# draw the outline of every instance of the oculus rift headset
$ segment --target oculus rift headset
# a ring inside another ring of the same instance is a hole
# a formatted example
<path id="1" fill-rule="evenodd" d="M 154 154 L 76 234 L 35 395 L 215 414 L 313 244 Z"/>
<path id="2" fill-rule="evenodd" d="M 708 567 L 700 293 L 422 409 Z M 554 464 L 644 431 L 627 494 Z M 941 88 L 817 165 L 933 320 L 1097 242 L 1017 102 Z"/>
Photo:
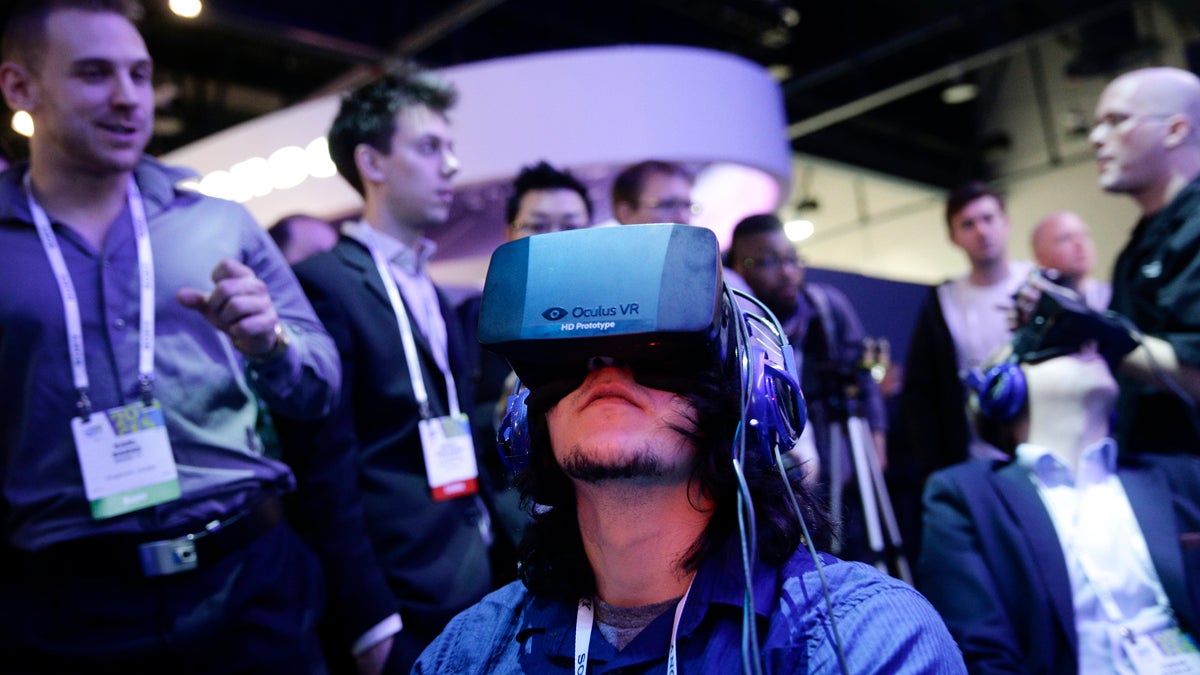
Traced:
<path id="1" fill-rule="evenodd" d="M 806 410 L 797 378 L 793 352 L 775 317 L 758 301 L 723 286 L 717 239 L 709 229 L 684 225 L 662 224 L 594 228 L 537 235 L 502 245 L 492 254 L 479 313 L 479 342 L 508 360 L 520 381 L 498 431 L 498 448 L 508 468 L 516 473 L 529 465 L 530 451 L 526 396 L 549 390 L 564 395 L 583 382 L 596 358 L 627 365 L 644 385 L 683 393 L 696 374 L 714 368 L 740 383 L 742 430 L 748 446 L 773 461 L 775 447 L 792 450 L 806 424 Z"/>
<path id="2" fill-rule="evenodd" d="M 1023 362 L 1036 362 L 1078 351 L 1085 341 L 1096 340 L 1099 352 L 1114 373 L 1122 358 L 1139 344 L 1121 317 L 1113 313 L 1099 313 L 1087 307 L 1079 298 L 1051 288 L 1043 288 L 1032 317 L 1013 334 L 1012 353 L 1009 358 L 984 372 L 974 369 L 965 376 L 965 382 L 978 396 L 980 413 L 990 419 L 1003 422 L 1011 421 L 1022 411 L 1027 395 L 1027 382 L 1019 364 Z"/>

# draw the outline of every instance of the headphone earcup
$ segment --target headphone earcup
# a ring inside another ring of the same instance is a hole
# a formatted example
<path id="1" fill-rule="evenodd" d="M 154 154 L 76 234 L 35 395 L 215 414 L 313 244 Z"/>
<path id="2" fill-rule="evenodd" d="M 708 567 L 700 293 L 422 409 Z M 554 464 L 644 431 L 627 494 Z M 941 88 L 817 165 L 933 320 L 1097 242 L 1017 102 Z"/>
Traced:
<path id="1" fill-rule="evenodd" d="M 980 413 L 987 418 L 1002 422 L 1010 421 L 1020 413 L 1025 403 L 1027 392 L 1026 380 L 1019 364 L 1007 361 L 991 368 L 985 373 L 980 374 L 978 370 L 974 370 L 968 377 L 968 384 L 976 392 Z"/>
<path id="2" fill-rule="evenodd" d="M 749 343 L 746 347 L 746 363 L 750 377 L 742 379 L 748 385 L 747 400 L 743 416 L 748 425 L 748 443 L 770 462 L 774 463 L 774 449 L 777 445 L 784 454 L 796 445 L 807 422 L 807 408 L 791 361 L 786 357 L 791 355 L 791 347 L 782 341 L 766 344 L 759 341 L 774 338 L 765 331 L 751 331 Z M 779 359 L 771 360 L 771 354 L 784 354 L 783 363 L 776 363 Z"/>
<path id="3" fill-rule="evenodd" d="M 497 447 L 502 460 L 509 471 L 515 474 L 525 469 L 530 462 L 531 450 L 530 434 L 526 401 L 530 391 L 518 382 L 515 392 L 508 397 L 505 413 L 497 431 Z"/>

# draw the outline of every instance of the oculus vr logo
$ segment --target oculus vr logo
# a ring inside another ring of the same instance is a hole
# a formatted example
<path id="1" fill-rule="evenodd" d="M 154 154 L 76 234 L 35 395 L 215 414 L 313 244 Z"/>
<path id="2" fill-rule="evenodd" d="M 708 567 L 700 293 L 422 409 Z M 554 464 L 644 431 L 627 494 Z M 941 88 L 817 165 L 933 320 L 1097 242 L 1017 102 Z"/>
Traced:
<path id="1" fill-rule="evenodd" d="M 569 313 L 569 311 L 560 307 L 550 307 L 542 313 L 543 318 L 549 321 L 557 321 L 566 317 Z"/>

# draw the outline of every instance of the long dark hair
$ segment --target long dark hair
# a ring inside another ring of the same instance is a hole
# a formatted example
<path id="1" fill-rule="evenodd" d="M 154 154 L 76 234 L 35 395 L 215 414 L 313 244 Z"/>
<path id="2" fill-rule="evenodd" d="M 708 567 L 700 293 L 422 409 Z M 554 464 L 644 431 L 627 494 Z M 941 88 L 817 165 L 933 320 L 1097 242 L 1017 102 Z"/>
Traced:
<path id="1" fill-rule="evenodd" d="M 527 529 L 519 550 L 519 576 L 531 593 L 551 596 L 569 602 L 595 594 L 595 577 L 585 554 L 577 517 L 574 485 L 557 464 L 550 449 L 545 413 L 558 398 L 539 392 L 528 399 L 532 455 L 529 467 L 516 478 L 524 502 L 533 509 L 533 522 Z M 741 415 L 736 381 L 712 371 L 698 376 L 686 395 L 695 410 L 692 429 L 676 428 L 696 444 L 700 456 L 691 479 L 714 504 L 714 512 L 705 530 L 682 561 L 685 569 L 695 571 L 701 563 L 721 550 L 738 531 L 737 502 L 738 481 L 732 463 L 732 446 Z M 780 564 L 792 555 L 803 540 L 803 529 L 791 507 L 787 488 L 774 465 L 759 451 L 749 451 L 743 469 L 757 519 L 757 548 L 760 559 L 769 564 Z M 798 476 L 788 477 L 812 536 L 821 542 L 828 532 L 828 517 L 813 495 L 801 483 Z M 574 388 L 569 385 L 557 389 L 560 395 Z"/>

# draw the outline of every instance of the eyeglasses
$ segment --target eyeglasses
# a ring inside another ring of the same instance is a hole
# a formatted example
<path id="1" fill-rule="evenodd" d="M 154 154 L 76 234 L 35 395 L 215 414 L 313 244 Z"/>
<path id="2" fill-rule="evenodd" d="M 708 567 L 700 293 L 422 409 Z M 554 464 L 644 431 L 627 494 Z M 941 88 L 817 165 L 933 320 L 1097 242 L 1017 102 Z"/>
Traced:
<path id="1" fill-rule="evenodd" d="M 533 235 L 564 231 L 570 231 L 587 228 L 589 224 L 574 222 L 528 222 L 530 223 L 511 224 L 510 227 L 513 231 L 527 235 Z"/>
<path id="2" fill-rule="evenodd" d="M 668 199 L 653 203 L 639 202 L 640 206 L 659 213 L 665 213 L 688 212 L 693 216 L 701 214 L 702 207 L 698 204 L 689 200 L 675 199 Z"/>
<path id="3" fill-rule="evenodd" d="M 774 256 L 768 256 L 760 258 L 752 258 L 748 257 L 743 260 L 743 264 L 748 268 L 758 268 L 770 272 L 786 267 L 798 269 L 803 269 L 805 264 L 802 258 L 798 257 L 788 257 L 782 258 Z"/>
<path id="4" fill-rule="evenodd" d="M 1135 114 L 1117 113 L 1108 113 L 1095 121 L 1089 131 L 1093 134 L 1100 130 L 1109 131 L 1126 131 L 1133 127 L 1138 121 L 1152 119 L 1168 119 L 1174 114 L 1161 113 Z"/>

